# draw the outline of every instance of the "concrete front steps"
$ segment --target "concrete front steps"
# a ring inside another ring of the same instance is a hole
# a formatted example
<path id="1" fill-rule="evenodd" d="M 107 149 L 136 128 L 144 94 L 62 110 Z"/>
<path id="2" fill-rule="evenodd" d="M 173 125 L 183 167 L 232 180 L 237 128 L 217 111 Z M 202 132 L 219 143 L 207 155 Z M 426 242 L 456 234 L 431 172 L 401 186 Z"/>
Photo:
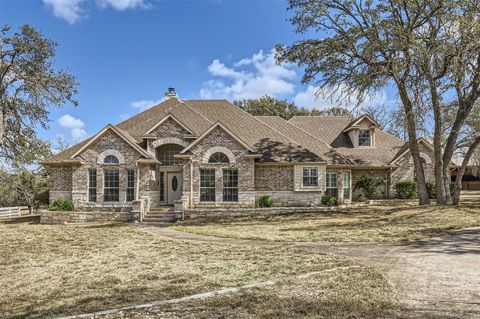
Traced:
<path id="1" fill-rule="evenodd" d="M 149 225 L 162 227 L 163 226 L 168 226 L 172 224 L 177 220 L 174 212 L 173 207 L 152 207 L 148 213 L 144 216 L 143 221 L 144 224 Z"/>

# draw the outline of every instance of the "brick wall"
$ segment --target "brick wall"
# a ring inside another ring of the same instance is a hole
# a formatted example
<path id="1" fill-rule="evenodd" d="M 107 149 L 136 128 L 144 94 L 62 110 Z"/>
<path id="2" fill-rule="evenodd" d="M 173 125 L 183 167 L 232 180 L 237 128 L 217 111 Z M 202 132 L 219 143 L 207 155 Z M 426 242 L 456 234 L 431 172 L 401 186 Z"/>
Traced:
<path id="1" fill-rule="evenodd" d="M 50 188 L 49 193 L 50 199 L 50 203 L 60 198 L 71 199 L 72 197 L 72 167 L 69 165 L 61 165 L 57 166 L 52 166 L 47 169 L 50 175 Z"/>
<path id="2" fill-rule="evenodd" d="M 255 168 L 255 189 L 257 192 L 266 191 L 294 191 L 294 169 L 293 165 L 287 166 L 260 166 L 256 165 Z"/>
<path id="3" fill-rule="evenodd" d="M 126 169 L 133 169 L 135 172 L 135 190 L 137 181 L 137 167 L 135 161 L 142 156 L 137 151 L 121 138 L 112 131 L 107 131 L 93 143 L 84 151 L 76 157 L 84 162 L 84 165 L 72 167 L 72 198 L 76 206 L 81 207 L 120 207 L 129 208 L 132 204 L 126 201 Z M 104 202 L 103 193 L 104 182 L 103 177 L 103 170 L 107 168 L 114 168 L 119 170 L 119 202 Z M 107 150 L 114 150 L 119 152 L 124 159 L 124 163 L 117 165 L 106 165 L 102 163 L 97 163 L 100 155 Z M 88 168 L 97 169 L 97 202 L 88 202 Z"/>
<path id="4" fill-rule="evenodd" d="M 255 203 L 254 174 L 255 174 L 253 160 L 243 158 L 248 152 L 248 150 L 221 128 L 217 127 L 207 136 L 196 145 L 190 149 L 192 153 L 192 157 L 193 175 L 190 171 L 190 163 L 186 163 L 183 168 L 184 185 L 183 196 L 193 199 L 192 207 L 216 207 L 220 206 L 243 207 L 252 207 Z M 222 189 L 223 181 L 222 176 L 224 168 L 237 168 L 239 176 L 239 201 L 226 203 L 222 201 Z M 216 198 L 215 202 L 200 202 L 200 168 L 211 168 L 215 169 L 215 190 Z M 210 148 L 220 146 L 227 148 L 233 155 L 236 163 L 217 163 L 219 164 L 203 163 L 204 157 Z M 190 194 L 190 183 L 191 175 L 193 178 L 193 194 Z"/>

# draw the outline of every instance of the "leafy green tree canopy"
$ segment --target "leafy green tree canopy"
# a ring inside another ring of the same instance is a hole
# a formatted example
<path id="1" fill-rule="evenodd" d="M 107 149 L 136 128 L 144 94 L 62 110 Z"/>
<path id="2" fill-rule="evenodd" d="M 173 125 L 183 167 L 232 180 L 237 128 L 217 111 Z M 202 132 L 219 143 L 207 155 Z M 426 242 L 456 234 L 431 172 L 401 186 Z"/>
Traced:
<path id="1" fill-rule="evenodd" d="M 49 144 L 39 138 L 36 132 L 36 128 L 41 127 L 47 130 L 49 122 L 49 106 L 60 106 L 68 102 L 77 105 L 74 95 L 78 92 L 76 88 L 78 84 L 74 76 L 67 70 L 56 70 L 53 61 L 57 44 L 53 41 L 44 37 L 41 33 L 29 25 L 23 25 L 18 32 L 12 33 L 10 27 L 4 26 L 0 32 L 0 159 L 6 161 L 28 163 L 36 161 L 38 157 L 49 153 Z"/>
<path id="2" fill-rule="evenodd" d="M 351 116 L 350 110 L 340 107 L 334 107 L 320 110 L 315 108 L 311 109 L 302 108 L 297 106 L 293 103 L 285 100 L 280 100 L 266 95 L 258 99 L 247 99 L 234 101 L 234 105 L 255 116 L 278 116 L 288 120 L 295 116 L 308 116 L 312 115 L 327 116 Z"/>

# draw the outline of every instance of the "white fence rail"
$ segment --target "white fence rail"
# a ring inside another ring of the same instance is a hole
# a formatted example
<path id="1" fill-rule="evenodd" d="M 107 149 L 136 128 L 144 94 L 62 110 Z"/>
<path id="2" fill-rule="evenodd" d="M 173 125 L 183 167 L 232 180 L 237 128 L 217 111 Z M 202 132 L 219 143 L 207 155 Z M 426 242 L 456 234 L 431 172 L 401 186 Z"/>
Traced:
<path id="1" fill-rule="evenodd" d="M 6 218 L 11 217 L 24 215 L 29 213 L 29 210 L 27 206 L 20 206 L 18 207 L 0 207 L 0 218 Z"/>

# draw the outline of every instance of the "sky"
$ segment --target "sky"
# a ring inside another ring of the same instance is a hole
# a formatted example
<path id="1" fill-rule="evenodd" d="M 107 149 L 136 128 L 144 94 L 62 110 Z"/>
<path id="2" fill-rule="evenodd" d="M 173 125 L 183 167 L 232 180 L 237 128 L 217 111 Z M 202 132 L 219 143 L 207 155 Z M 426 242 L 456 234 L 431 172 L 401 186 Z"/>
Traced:
<path id="1" fill-rule="evenodd" d="M 56 67 L 70 70 L 79 82 L 78 107 L 67 105 L 51 109 L 49 130 L 40 130 L 40 136 L 53 141 L 58 136 L 73 144 L 95 134 L 109 123 L 115 124 L 154 105 L 162 100 L 168 87 L 175 87 L 180 99 L 225 99 L 230 100 L 261 97 L 266 94 L 293 102 L 302 107 L 326 108 L 339 103 L 323 97 L 316 97 L 317 88 L 312 85 L 301 85 L 302 70 L 294 65 L 276 65 L 272 51 L 277 44 L 290 44 L 303 38 L 295 32 L 289 20 L 292 12 L 287 10 L 287 1 L 254 1 L 203 0 L 193 1 L 121 0 L 0 0 L 0 25 L 9 24 L 15 31 L 23 24 L 30 24 L 58 43 L 55 61 Z M 392 99 L 387 92 L 381 92 L 365 103 L 383 104 Z"/>

